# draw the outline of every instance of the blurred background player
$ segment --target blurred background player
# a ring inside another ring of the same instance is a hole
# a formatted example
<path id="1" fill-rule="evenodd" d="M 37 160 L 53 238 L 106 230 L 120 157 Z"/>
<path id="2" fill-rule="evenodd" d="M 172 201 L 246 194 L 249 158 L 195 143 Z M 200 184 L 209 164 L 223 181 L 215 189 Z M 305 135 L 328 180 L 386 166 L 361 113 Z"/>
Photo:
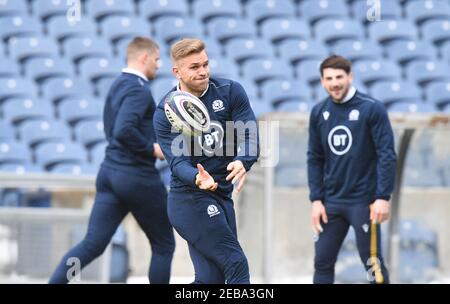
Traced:
<path id="1" fill-rule="evenodd" d="M 155 109 L 155 105 L 148 81 L 155 78 L 159 57 L 159 46 L 149 38 L 136 37 L 129 43 L 127 51 L 128 67 L 122 70 L 122 74 L 116 79 L 108 93 L 104 110 L 104 128 L 108 144 L 104 160 L 97 177 L 95 202 L 90 217 L 87 233 L 83 240 L 64 256 L 50 279 L 49 283 L 67 283 L 70 277 L 68 258 L 78 258 L 82 268 L 103 253 L 117 228 L 128 212 L 131 212 L 146 235 L 150 243 L 152 252 L 148 276 L 150 283 L 169 283 L 172 259 L 175 246 L 173 231 L 167 216 L 167 192 L 155 167 L 155 160 L 164 158 L 155 137 L 152 120 Z"/>
<path id="2" fill-rule="evenodd" d="M 196 39 L 184 39 L 171 46 L 171 54 L 173 66 L 173 72 L 179 81 L 177 87 L 171 90 L 186 91 L 198 97 L 205 105 L 210 115 L 214 134 L 204 134 L 199 138 L 191 139 L 195 143 L 200 143 L 202 154 L 198 156 L 186 155 L 175 155 L 171 149 L 172 143 L 181 134 L 171 131 L 171 126 L 164 113 L 164 98 L 160 103 L 155 113 L 154 121 L 156 136 L 171 169 L 171 188 L 168 199 L 168 212 L 170 221 L 179 234 L 187 241 L 195 272 L 195 283 L 250 283 L 249 270 L 247 259 L 238 241 L 235 213 L 232 197 L 233 185 L 237 183 L 237 192 L 241 190 L 247 173 L 257 160 L 259 152 L 257 135 L 256 120 L 243 87 L 237 82 L 226 79 L 209 78 L 208 58 L 203 41 Z M 231 133 L 236 133 L 235 129 L 226 130 L 226 121 L 249 123 L 254 123 L 254 127 L 239 133 L 233 138 Z M 233 155 L 224 154 L 231 148 Z M 215 142 L 204 140 L 205 135 Z M 241 153 L 236 153 L 240 149 Z"/>
<path id="3" fill-rule="evenodd" d="M 373 283 L 389 283 L 388 273 L 381 255 L 380 223 L 389 218 L 389 200 L 394 187 L 396 161 L 393 132 L 384 105 L 380 102 L 356 90 L 352 85 L 351 62 L 342 57 L 333 55 L 323 61 L 320 67 L 321 83 L 330 96 L 312 109 L 310 116 L 309 141 L 307 156 L 308 162 L 308 180 L 312 205 L 312 225 L 316 235 L 314 268 L 315 266 L 314 283 L 334 283 L 334 268 L 338 253 L 350 226 L 355 230 L 357 247 L 362 261 L 368 272 L 368 279 Z"/>

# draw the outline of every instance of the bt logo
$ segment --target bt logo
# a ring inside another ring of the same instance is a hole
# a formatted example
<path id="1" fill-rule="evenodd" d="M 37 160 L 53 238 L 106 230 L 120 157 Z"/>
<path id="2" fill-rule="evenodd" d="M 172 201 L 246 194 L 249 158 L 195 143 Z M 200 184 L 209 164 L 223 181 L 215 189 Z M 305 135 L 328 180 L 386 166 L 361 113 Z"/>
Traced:
<path id="1" fill-rule="evenodd" d="M 345 126 L 340 125 L 333 128 L 330 132 L 328 136 L 328 144 L 332 152 L 337 155 L 343 155 L 347 153 L 350 149 L 352 144 L 352 135 L 349 129 Z"/>

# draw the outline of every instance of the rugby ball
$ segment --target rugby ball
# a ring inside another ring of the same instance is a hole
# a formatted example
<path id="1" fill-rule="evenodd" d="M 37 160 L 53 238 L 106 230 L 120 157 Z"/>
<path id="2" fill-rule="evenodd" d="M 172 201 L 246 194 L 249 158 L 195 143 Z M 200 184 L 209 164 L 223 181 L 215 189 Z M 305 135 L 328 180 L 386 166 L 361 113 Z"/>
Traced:
<path id="1" fill-rule="evenodd" d="M 168 94 L 165 100 L 164 107 L 165 114 L 168 120 L 176 130 L 186 135 L 191 136 L 201 135 L 203 132 L 207 132 L 210 127 L 210 119 L 208 111 L 206 107 L 200 99 L 190 93 L 179 91 L 175 91 Z"/>

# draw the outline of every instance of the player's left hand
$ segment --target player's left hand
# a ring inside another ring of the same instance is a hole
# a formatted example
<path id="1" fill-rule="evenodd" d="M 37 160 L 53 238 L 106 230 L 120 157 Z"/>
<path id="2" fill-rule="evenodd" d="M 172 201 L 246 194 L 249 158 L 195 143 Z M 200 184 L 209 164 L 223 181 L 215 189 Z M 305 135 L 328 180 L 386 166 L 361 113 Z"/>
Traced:
<path id="1" fill-rule="evenodd" d="M 374 203 L 369 206 L 370 210 L 370 220 L 375 223 L 381 223 L 389 219 L 390 211 L 390 206 L 388 201 L 381 199 L 377 199 Z"/>
<path id="2" fill-rule="evenodd" d="M 232 184 L 235 184 L 238 180 L 239 182 L 235 192 L 239 193 L 240 192 L 244 184 L 245 179 L 246 175 L 246 170 L 243 164 L 240 160 L 235 160 L 237 161 L 230 162 L 227 167 L 227 171 L 231 171 L 227 177 L 226 178 L 227 181 L 232 181 Z"/>

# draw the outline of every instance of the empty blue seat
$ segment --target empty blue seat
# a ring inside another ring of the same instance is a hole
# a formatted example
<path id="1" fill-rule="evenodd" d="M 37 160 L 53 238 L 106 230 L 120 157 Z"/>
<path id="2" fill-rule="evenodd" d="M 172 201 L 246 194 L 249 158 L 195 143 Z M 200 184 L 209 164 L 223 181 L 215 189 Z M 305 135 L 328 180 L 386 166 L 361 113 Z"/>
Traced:
<path id="1" fill-rule="evenodd" d="M 226 44 L 225 48 L 227 57 L 234 60 L 238 63 L 242 63 L 249 59 L 271 57 L 273 57 L 274 53 L 271 45 L 268 41 L 261 39 L 255 39 L 237 38 L 231 40 Z"/>
<path id="2" fill-rule="evenodd" d="M 0 78 L 17 77 L 19 74 L 19 66 L 14 62 L 4 57 L 0 57 Z"/>
<path id="3" fill-rule="evenodd" d="M 430 81 L 443 81 L 450 80 L 450 75 L 449 68 L 444 62 L 432 61 L 412 61 L 406 68 L 406 75 L 409 80 L 417 83 L 423 86 L 427 85 Z"/>
<path id="4" fill-rule="evenodd" d="M 417 27 L 411 21 L 403 20 L 398 21 L 396 20 L 392 20 L 384 22 L 373 22 L 368 25 L 369 37 L 374 40 L 384 45 L 396 40 L 416 40 L 418 36 Z"/>
<path id="5" fill-rule="evenodd" d="M 83 37 L 88 36 L 95 35 L 97 31 L 97 27 L 95 23 L 91 20 L 85 17 L 84 17 L 82 21 L 71 21 L 65 16 L 56 16 L 51 18 L 47 24 L 47 31 L 50 36 L 55 38 L 59 41 L 62 41 L 68 38 L 73 37 Z"/>
<path id="6" fill-rule="evenodd" d="M 278 0 L 252 0 L 248 1 L 245 7 L 246 13 L 249 18 L 258 25 L 264 21 L 269 18 L 290 18 L 295 16 L 295 7 L 292 2 L 288 1 Z"/>
<path id="7" fill-rule="evenodd" d="M 28 148 L 25 144 L 13 141 L 0 141 L 0 165 L 13 164 L 26 164 L 31 162 L 31 155 Z"/>
<path id="8" fill-rule="evenodd" d="M 254 113 L 257 119 L 258 118 L 259 118 L 263 116 L 263 115 L 274 111 L 272 104 L 263 100 L 255 99 L 251 100 L 250 99 L 250 104 Z"/>
<path id="9" fill-rule="evenodd" d="M 450 81 L 445 82 L 441 81 L 437 81 L 439 82 L 433 82 L 429 84 L 426 88 L 426 98 L 428 103 L 434 104 L 438 106 L 439 107 L 443 107 L 449 104 L 450 104 Z"/>
<path id="10" fill-rule="evenodd" d="M 172 70 L 172 64 L 171 60 L 169 56 L 160 56 L 159 64 L 159 68 L 156 74 L 156 78 L 173 78 L 174 76 Z"/>
<path id="11" fill-rule="evenodd" d="M 96 89 L 96 95 L 100 97 L 101 98 L 106 98 L 107 95 L 112 85 L 116 79 L 115 77 L 106 77 L 98 80 L 95 85 Z"/>
<path id="12" fill-rule="evenodd" d="M 207 23 L 214 18 L 226 16 L 235 17 L 239 17 L 242 15 L 242 11 L 241 6 L 238 0 L 197 0 L 192 4 L 193 12 L 194 16 L 198 19 L 205 23 Z"/>
<path id="13" fill-rule="evenodd" d="M 432 42 L 436 44 L 441 44 L 446 41 L 450 41 L 450 20 L 430 20 L 421 25 L 422 37 L 427 41 Z"/>
<path id="14" fill-rule="evenodd" d="M 44 57 L 59 56 L 59 51 L 58 46 L 54 40 L 48 38 L 38 37 L 19 37 L 17 38 L 13 38 L 9 40 L 9 48 L 10 56 L 14 59 L 18 61 L 24 61 L 30 58 L 37 57 Z"/>
<path id="15" fill-rule="evenodd" d="M 42 34 L 41 26 L 40 22 L 30 16 L 26 15 L 16 15 L 14 16 L 0 17 L 0 36 L 1 40 L 6 41 L 13 37 L 34 36 L 38 36 Z"/>
<path id="16" fill-rule="evenodd" d="M 230 17 L 218 17 L 208 23 L 208 30 L 209 36 L 215 39 L 223 44 L 228 42 L 229 39 L 238 38 L 254 38 L 256 35 L 256 29 L 254 25 L 250 20 L 246 19 L 241 19 Z"/>
<path id="17" fill-rule="evenodd" d="M 238 75 L 239 75 L 239 71 L 235 63 L 232 61 L 226 58 L 209 58 L 209 63 L 210 73 L 212 77 L 237 79 Z"/>
<path id="18" fill-rule="evenodd" d="M 117 41 L 114 45 L 115 53 L 116 58 L 117 58 L 125 63 L 126 62 L 127 54 L 127 50 L 129 43 L 135 38 L 130 36 L 130 37 L 121 38 L 121 39 Z M 153 38 L 153 39 L 158 45 L 160 52 L 160 56 L 167 56 L 169 55 L 169 51 L 167 46 L 166 43 L 157 39 Z"/>
<path id="19" fill-rule="evenodd" d="M 432 60 L 436 58 L 436 49 L 432 47 L 428 43 L 421 41 L 412 41 L 403 40 L 399 41 L 395 41 L 389 44 L 386 48 L 387 53 L 389 58 L 402 64 L 406 64 L 413 60 Z"/>
<path id="20" fill-rule="evenodd" d="M 37 96 L 37 88 L 30 80 L 23 78 L 12 77 L 10 78 L 0 78 L 0 103 L 10 98 L 27 97 L 33 97 Z"/>
<path id="21" fill-rule="evenodd" d="M 260 27 L 260 31 L 262 36 L 266 39 L 271 41 L 272 43 L 276 44 L 286 39 L 307 39 L 311 37 L 309 26 L 302 20 L 291 18 L 293 19 L 285 18 L 270 18 L 262 23 Z"/>
<path id="22" fill-rule="evenodd" d="M 388 107 L 388 111 L 391 112 L 397 112 L 416 113 L 434 113 L 438 112 L 438 110 L 433 104 L 423 103 L 420 101 L 416 102 L 400 102 L 394 103 Z M 437 174 L 436 177 L 437 179 Z"/>
<path id="23" fill-rule="evenodd" d="M 309 59 L 307 60 L 301 61 L 300 63 L 296 65 L 295 69 L 296 73 L 296 77 L 304 82 L 309 83 L 314 85 L 316 83 L 320 81 L 320 65 L 322 61 L 313 59 Z"/>
<path id="24" fill-rule="evenodd" d="M 123 65 L 116 61 L 111 58 L 105 57 L 97 57 L 93 58 L 86 58 L 82 60 L 79 64 L 79 73 L 84 79 L 88 79 L 94 82 L 98 81 L 100 78 L 107 77 L 107 78 L 112 77 L 117 77 L 120 73 L 123 67 Z"/>
<path id="25" fill-rule="evenodd" d="M 309 86 L 304 83 L 299 81 L 287 80 L 282 80 L 277 79 L 266 81 L 262 86 L 262 98 L 267 100 L 273 104 L 275 108 L 282 103 L 291 101 L 300 103 L 301 102 L 309 102 L 311 99 L 311 94 Z"/>
<path id="26" fill-rule="evenodd" d="M 349 20 L 329 19 L 325 19 L 317 22 L 314 28 L 315 38 L 320 41 L 324 42 L 331 45 L 341 40 L 360 40 L 364 39 L 364 32 L 362 26 L 357 21 Z"/>
<path id="27" fill-rule="evenodd" d="M 100 143 L 96 145 L 92 148 L 90 149 L 89 154 L 90 163 L 96 166 L 101 166 L 99 165 L 103 162 L 105 155 L 105 150 L 107 146 L 107 143 L 105 142 L 100 142 Z"/>
<path id="28" fill-rule="evenodd" d="M 14 124 L 19 124 L 26 120 L 39 119 L 51 119 L 53 116 L 53 109 L 51 105 L 48 101 L 28 98 L 10 99 L 4 103 L 3 108 L 3 118 L 7 121 Z"/>
<path id="29" fill-rule="evenodd" d="M 92 89 L 90 85 L 86 80 L 73 77 L 68 78 L 56 78 L 47 80 L 42 86 L 43 95 L 47 100 L 51 101 L 54 105 L 58 105 L 60 102 L 66 98 L 79 96 L 92 93 Z"/>
<path id="30" fill-rule="evenodd" d="M 82 144 L 88 148 L 106 140 L 105 136 L 104 131 L 103 121 L 99 120 L 94 120 L 90 121 L 81 121 L 75 128 L 75 137 L 77 141 Z"/>
<path id="31" fill-rule="evenodd" d="M 38 120 L 26 121 L 20 125 L 20 137 L 21 141 L 27 144 L 33 148 L 43 143 L 50 142 L 61 142 L 66 140 L 70 140 L 70 130 L 66 124 L 60 121 L 48 120 L 44 120 L 40 119 Z"/>
<path id="32" fill-rule="evenodd" d="M 6 121 L 0 120 L 0 131 L 1 129 L 0 136 L 0 142 L 8 141 L 12 141 L 15 140 L 15 131 L 12 125 Z"/>
<path id="33" fill-rule="evenodd" d="M 275 109 L 276 112 L 286 112 L 290 113 L 295 112 L 309 113 L 312 109 L 313 105 L 310 101 L 304 101 L 288 100 L 290 101 L 283 102 L 278 105 Z"/>
<path id="34" fill-rule="evenodd" d="M 163 16 L 175 16 L 182 17 L 188 15 L 189 11 L 188 5 L 186 1 L 172 0 L 144 0 L 139 2 L 139 7 L 140 15 L 152 21 L 152 22 L 157 19 Z"/>
<path id="35" fill-rule="evenodd" d="M 95 1 L 89 1 L 87 4 L 87 13 L 98 21 L 101 21 L 103 18 L 116 15 L 129 16 L 133 15 L 135 12 L 135 10 L 133 2 L 128 0 L 99 0 Z"/>
<path id="36" fill-rule="evenodd" d="M 24 66 L 25 70 L 25 74 L 29 79 L 33 79 L 37 83 L 41 83 L 56 77 L 60 78 L 67 77 L 71 77 L 74 75 L 73 66 L 70 61 L 59 58 L 58 59 L 49 57 L 42 57 L 38 58 L 32 58 L 26 61 Z"/>
<path id="37" fill-rule="evenodd" d="M 450 4 L 442 0 L 428 0 L 426 1 L 415 1 L 407 3 L 405 7 L 406 15 L 410 20 L 412 20 L 418 24 L 420 24 L 428 20 L 433 19 L 450 20 Z"/>
<path id="38" fill-rule="evenodd" d="M 346 3 L 342 0 L 319 0 L 321 1 L 313 0 L 306 0 L 301 2 L 300 9 L 301 17 L 305 19 L 312 25 L 316 22 L 325 19 L 329 18 L 333 18 L 343 20 L 347 19 L 348 11 Z"/>
<path id="39" fill-rule="evenodd" d="M 307 181 L 306 170 L 302 168 L 287 166 L 278 166 L 275 170 L 275 174 L 274 181 L 276 187 L 303 187 L 307 185 Z"/>
<path id="40" fill-rule="evenodd" d="M 6 163 L 4 164 L 0 164 L 0 171 L 4 171 L 9 173 L 13 173 L 19 175 L 21 175 L 31 173 L 39 173 L 43 171 L 43 169 L 39 166 L 32 164 L 12 163 Z"/>
<path id="41" fill-rule="evenodd" d="M 89 164 L 65 163 L 58 163 L 60 164 L 56 164 L 49 169 L 50 172 L 56 174 L 68 174 L 77 176 L 82 175 L 96 175 L 98 170 L 98 168 Z"/>
<path id="42" fill-rule="evenodd" d="M 61 102 L 58 109 L 59 118 L 63 120 L 68 122 L 69 124 L 74 125 L 81 121 L 86 120 L 97 120 L 102 117 L 103 109 L 102 103 L 90 96 L 86 96 L 84 97 L 74 97 L 68 98 Z"/>
<path id="43" fill-rule="evenodd" d="M 122 39 L 127 39 L 137 36 L 141 36 L 148 37 L 150 34 L 150 27 L 148 22 L 144 19 L 138 18 L 134 16 L 111 16 L 103 19 L 101 23 L 101 32 L 103 37 L 114 43 Z"/>
<path id="44" fill-rule="evenodd" d="M 76 63 L 85 58 L 92 57 L 108 57 L 112 55 L 111 49 L 111 45 L 105 39 L 97 37 L 72 37 L 74 38 L 69 38 L 63 43 L 64 57 L 69 59 Z"/>
<path id="45" fill-rule="evenodd" d="M 360 60 L 375 60 L 382 57 L 383 52 L 380 46 L 372 41 L 366 40 L 344 40 L 342 41 L 338 41 L 333 47 L 333 52 L 342 56 L 353 62 Z"/>
<path id="46" fill-rule="evenodd" d="M 4 1 L 0 1 L 0 18 L 2 18 L 6 16 L 11 16 L 24 15 L 28 13 L 28 8 L 26 0 L 2 0 Z"/>
<path id="47" fill-rule="evenodd" d="M 50 18 L 57 16 L 66 16 L 68 11 L 69 7 L 66 2 L 62 0 L 58 1 L 52 0 L 36 0 L 32 2 L 33 8 L 33 13 L 37 16 L 44 21 L 46 21 Z"/>
<path id="48" fill-rule="evenodd" d="M 410 82 L 396 81 L 381 81 L 374 84 L 370 89 L 370 94 L 375 98 L 389 105 L 390 104 L 398 102 L 405 102 L 418 103 L 422 100 L 421 95 L 421 90 L 415 84 Z"/>
<path id="49" fill-rule="evenodd" d="M 260 95 L 258 91 L 258 87 L 254 82 L 254 81 L 244 78 L 240 78 L 238 82 L 239 82 L 244 89 L 250 102 L 254 100 L 259 100 Z"/>
<path id="50" fill-rule="evenodd" d="M 382 60 L 363 60 L 355 63 L 352 69 L 354 74 L 355 78 L 360 80 L 367 86 L 371 86 L 375 82 L 385 80 L 392 80 L 392 81 L 401 79 L 401 70 L 399 66 L 395 63 L 391 61 L 386 60 L 380 61 Z"/>
<path id="51" fill-rule="evenodd" d="M 162 78 L 160 79 L 156 79 L 152 81 L 151 88 L 155 102 L 156 102 L 157 105 L 165 95 L 173 88 L 178 84 L 178 80 L 175 78 Z"/>
<path id="52" fill-rule="evenodd" d="M 379 17 L 376 13 L 377 8 L 374 4 L 374 0 L 370 6 L 366 0 L 354 0 L 351 5 L 351 9 L 353 18 L 364 23 L 367 23 L 372 21 L 376 21 L 377 16 L 381 19 L 378 21 L 397 20 L 402 19 L 402 9 L 401 4 L 397 1 L 383 1 L 379 7 Z"/>
<path id="53" fill-rule="evenodd" d="M 297 64 L 299 61 L 315 59 L 318 60 L 324 60 L 328 56 L 329 52 L 326 46 L 321 42 L 313 40 L 305 40 L 289 39 L 282 42 L 279 47 L 279 52 L 281 57 L 287 60 L 293 64 Z"/>
<path id="54" fill-rule="evenodd" d="M 291 78 L 291 74 L 292 68 L 285 62 L 277 59 L 263 58 L 258 58 L 256 59 L 250 59 L 246 61 L 243 65 L 243 74 L 246 78 L 250 79 L 259 84 L 267 80 L 272 79 L 286 79 Z"/>
<path id="55" fill-rule="evenodd" d="M 442 59 L 448 63 L 449 65 L 450 63 L 450 41 L 449 41 L 445 43 L 444 44 L 441 49 Z"/>
<path id="56" fill-rule="evenodd" d="M 164 41 L 168 44 L 170 44 L 174 41 L 183 38 L 203 38 L 203 29 L 200 23 L 195 19 L 190 18 L 172 17 L 162 17 L 155 21 L 154 27 L 156 36 L 160 39 Z"/>
<path id="57" fill-rule="evenodd" d="M 51 170 L 52 167 L 58 164 L 68 163 L 75 164 L 82 164 L 86 163 L 87 159 L 87 154 L 85 149 L 78 144 L 70 142 L 62 142 L 58 143 L 44 143 L 38 146 L 35 152 L 36 162 L 47 170 Z"/>

